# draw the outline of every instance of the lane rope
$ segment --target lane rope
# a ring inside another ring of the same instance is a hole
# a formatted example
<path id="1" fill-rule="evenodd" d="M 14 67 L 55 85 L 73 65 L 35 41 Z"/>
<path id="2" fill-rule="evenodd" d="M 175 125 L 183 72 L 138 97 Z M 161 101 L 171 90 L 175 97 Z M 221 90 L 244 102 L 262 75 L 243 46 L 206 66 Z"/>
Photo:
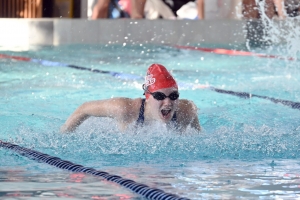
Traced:
<path id="1" fill-rule="evenodd" d="M 274 103 L 279 103 L 283 105 L 287 106 L 291 108 L 300 110 L 300 102 L 289 101 L 289 100 L 278 99 L 266 96 L 259 95 L 243 92 L 238 92 L 227 90 L 220 89 L 212 87 L 211 86 L 211 90 L 214 90 L 215 92 L 232 95 L 237 96 L 241 98 L 248 99 L 254 97 L 255 97 L 268 100 Z"/>
<path id="2" fill-rule="evenodd" d="M 258 98 L 268 100 L 276 104 L 278 104 L 278 103 L 289 107 L 293 109 L 297 109 L 300 110 L 300 102 L 296 102 L 287 100 L 279 99 L 271 97 L 260 95 L 244 92 L 239 92 L 228 90 L 218 88 L 205 84 L 207 85 L 201 84 L 190 84 L 186 83 L 182 84 L 179 83 L 179 87 L 186 87 L 194 89 L 208 89 L 215 92 L 223 94 L 226 94 L 239 97 L 239 98 L 248 99 L 255 97 Z"/>
<path id="3" fill-rule="evenodd" d="M 94 72 L 96 73 L 109 74 L 117 78 L 129 80 L 143 80 L 143 77 L 131 74 L 125 74 L 117 72 L 107 71 L 89 68 L 73 65 L 66 64 L 58 62 L 49 61 L 40 59 L 33 59 L 25 57 L 16 56 L 12 56 L 3 54 L 0 54 L 0 58 L 5 58 L 17 60 L 22 61 L 31 61 L 42 65 L 49 66 L 64 66 L 80 70 L 84 70 Z M 263 99 L 268 100 L 274 103 L 279 103 L 294 109 L 299 109 L 300 111 L 300 103 L 287 100 L 272 98 L 274 97 L 270 97 L 259 95 L 243 92 L 238 92 L 227 90 L 216 88 L 212 86 L 206 85 L 202 85 L 198 84 L 198 85 L 182 83 L 179 83 L 179 87 L 181 84 L 183 87 L 187 87 L 197 89 L 209 89 L 216 92 L 240 97 L 241 98 L 250 98 L 255 97 Z M 188 47 L 191 48 L 197 48 L 198 50 L 198 47 Z M 208 52 L 211 49 L 207 49 Z M 205 49 L 207 48 L 203 48 L 201 49 Z"/>
<path id="4" fill-rule="evenodd" d="M 136 75 L 132 74 L 128 74 L 110 71 L 96 69 L 73 65 L 57 62 L 46 60 L 29 58 L 27 57 L 16 56 L 12 56 L 4 54 L 0 54 L 0 58 L 12 59 L 14 60 L 31 62 L 39 64 L 46 66 L 55 67 L 67 67 L 80 70 L 89 71 L 95 73 L 108 74 L 116 78 L 128 80 L 137 80 L 141 79 L 141 76 Z"/>
<path id="5" fill-rule="evenodd" d="M 138 183 L 132 180 L 123 178 L 119 176 L 107 173 L 107 172 L 96 170 L 95 169 L 76 164 L 69 161 L 63 160 L 57 157 L 55 157 L 33 150 L 16 145 L 8 142 L 4 142 L 0 140 L 0 147 L 11 150 L 23 156 L 36 161 L 46 163 L 55 167 L 73 172 L 80 172 L 92 175 L 101 177 L 108 181 L 116 183 L 128 189 L 137 194 L 141 195 L 141 196 L 151 200 L 189 200 L 188 198 L 180 197 L 178 195 L 167 193 L 162 190 L 154 188 L 150 188 L 148 185 Z"/>
<path id="6" fill-rule="evenodd" d="M 198 47 L 188 46 L 174 45 L 173 47 L 177 48 L 178 49 L 193 50 L 205 52 L 219 54 L 225 55 L 240 56 L 250 56 L 264 58 L 270 58 L 284 60 L 295 61 L 298 59 L 291 57 L 285 57 L 274 55 L 270 55 L 258 53 L 256 53 L 245 51 L 234 50 L 218 48 L 208 48 Z"/>

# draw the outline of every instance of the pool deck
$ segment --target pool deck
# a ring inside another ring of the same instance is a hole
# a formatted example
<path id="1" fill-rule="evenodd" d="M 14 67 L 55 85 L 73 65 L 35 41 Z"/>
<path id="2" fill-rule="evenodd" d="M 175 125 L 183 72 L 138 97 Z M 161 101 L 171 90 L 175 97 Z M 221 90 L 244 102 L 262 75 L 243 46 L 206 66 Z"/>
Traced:
<path id="1" fill-rule="evenodd" d="M 208 44 L 235 45 L 244 44 L 248 38 L 257 38 L 259 31 L 259 26 L 257 21 L 248 22 L 244 20 L 233 20 L 227 19 L 219 20 L 142 20 L 120 19 L 89 20 L 85 19 L 8 19 L 2 18 L 0 21 L 1 30 L 0 35 L 0 46 L 21 46 L 44 45 L 86 44 L 140 44 L 138 43 L 161 44 L 194 45 Z"/>

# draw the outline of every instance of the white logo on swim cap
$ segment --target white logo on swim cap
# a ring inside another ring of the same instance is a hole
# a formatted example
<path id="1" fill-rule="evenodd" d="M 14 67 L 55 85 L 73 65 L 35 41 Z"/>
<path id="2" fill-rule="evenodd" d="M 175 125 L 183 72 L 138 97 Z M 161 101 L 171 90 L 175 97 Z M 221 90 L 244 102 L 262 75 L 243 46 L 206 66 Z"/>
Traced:
<path id="1" fill-rule="evenodd" d="M 152 74 L 148 75 L 145 77 L 145 86 L 147 87 L 155 83 L 155 77 L 154 79 Z"/>

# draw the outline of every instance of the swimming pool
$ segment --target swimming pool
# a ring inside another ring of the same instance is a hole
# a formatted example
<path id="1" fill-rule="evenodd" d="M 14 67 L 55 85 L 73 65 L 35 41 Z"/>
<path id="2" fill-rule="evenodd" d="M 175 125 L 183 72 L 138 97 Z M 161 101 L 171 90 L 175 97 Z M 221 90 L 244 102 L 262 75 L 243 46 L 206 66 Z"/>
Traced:
<path id="1" fill-rule="evenodd" d="M 0 59 L 1 100 L 0 139 L 88 167 L 105 171 L 190 199 L 216 199 L 299 198 L 300 194 L 299 160 L 300 142 L 299 110 L 270 100 L 256 97 L 246 99 L 230 94 L 220 93 L 208 88 L 194 88 L 200 83 L 229 91 L 243 92 L 296 102 L 300 102 L 299 80 L 300 76 L 299 61 L 293 61 L 268 58 L 220 55 L 211 53 L 174 48 L 169 46 L 151 45 L 73 45 L 53 47 L 37 47 L 25 52 L 1 51 L 0 54 L 39 59 L 138 76 L 143 76 L 148 66 L 155 62 L 163 64 L 171 71 L 180 84 L 180 98 L 192 99 L 199 108 L 199 117 L 203 130 L 202 134 L 195 134 L 191 129 L 185 134 L 175 134 L 159 126 L 143 129 L 137 133 L 120 133 L 111 119 L 90 118 L 82 124 L 74 134 L 59 134 L 59 128 L 76 107 L 86 101 L 122 96 L 129 97 L 142 97 L 141 79 L 128 79 L 116 78 L 110 74 L 94 73 L 61 65 L 51 66 L 41 63 L 4 58 Z M 3 199 L 24 197 L 30 199 L 41 198 L 106 199 L 141 199 L 142 197 L 118 185 L 93 176 L 65 171 L 24 157 L 6 149 L 0 149 L 0 195 Z M 286 54 L 279 45 L 271 50 L 255 49 L 258 53 L 277 54 L 281 51 L 282 55 Z"/>

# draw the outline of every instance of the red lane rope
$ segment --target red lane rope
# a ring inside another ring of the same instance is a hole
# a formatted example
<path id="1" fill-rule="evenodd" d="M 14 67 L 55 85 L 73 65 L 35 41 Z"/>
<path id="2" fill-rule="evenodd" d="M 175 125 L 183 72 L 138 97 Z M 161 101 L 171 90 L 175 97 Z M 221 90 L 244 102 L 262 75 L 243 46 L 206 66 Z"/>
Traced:
<path id="1" fill-rule="evenodd" d="M 2 54 L 0 54 L 0 58 L 5 58 L 17 60 L 24 61 L 29 61 L 32 59 L 30 58 L 17 56 L 13 56 Z"/>
<path id="2" fill-rule="evenodd" d="M 283 60 L 287 60 L 294 61 L 298 59 L 291 57 L 284 57 L 275 55 L 271 55 L 256 53 L 251 52 L 234 50 L 218 48 L 205 48 L 199 47 L 187 46 L 175 45 L 174 47 L 179 49 L 194 50 L 211 53 L 227 55 L 238 56 L 252 56 L 264 58 L 271 58 Z"/>

